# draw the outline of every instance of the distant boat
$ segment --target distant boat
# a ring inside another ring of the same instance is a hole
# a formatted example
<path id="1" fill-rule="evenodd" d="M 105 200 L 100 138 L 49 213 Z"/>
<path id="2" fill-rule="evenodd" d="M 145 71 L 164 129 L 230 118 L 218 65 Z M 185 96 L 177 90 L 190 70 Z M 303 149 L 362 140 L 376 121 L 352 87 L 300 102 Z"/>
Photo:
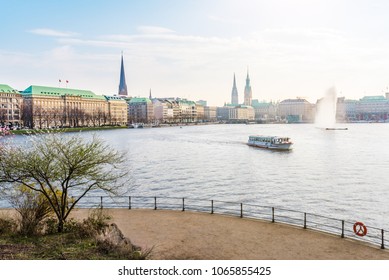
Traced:
<path id="1" fill-rule="evenodd" d="M 293 144 L 290 139 L 290 138 L 286 137 L 270 136 L 249 136 L 248 145 L 251 146 L 270 149 L 277 150 L 290 150 Z"/>
<path id="2" fill-rule="evenodd" d="M 325 128 L 325 130 L 348 130 L 348 128 Z"/>
<path id="3" fill-rule="evenodd" d="M 144 126 L 144 124 L 142 123 L 133 123 L 129 125 L 129 128 L 143 128 Z"/>

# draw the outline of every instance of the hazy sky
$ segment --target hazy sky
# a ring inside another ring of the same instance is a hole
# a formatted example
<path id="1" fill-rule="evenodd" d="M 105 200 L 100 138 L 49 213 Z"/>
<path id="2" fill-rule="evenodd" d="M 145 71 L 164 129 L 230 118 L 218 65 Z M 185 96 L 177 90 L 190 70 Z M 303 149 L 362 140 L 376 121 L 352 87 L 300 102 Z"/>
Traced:
<path id="1" fill-rule="evenodd" d="M 389 85 L 389 1 L 327 0 L 237 0 L 112 0 L 108 1 L 94 0 L 44 0 L 38 1 L 0 0 L 1 25 L 0 30 L 0 82 L 22 91 L 32 84 L 58 87 L 58 79 L 69 80 L 68 88 L 89 89 L 98 94 L 117 95 L 119 80 L 121 50 L 124 52 L 125 67 L 128 91 L 131 96 L 148 96 L 150 87 L 154 97 L 185 97 L 193 100 L 206 99 L 210 105 L 221 105 L 230 100 L 234 72 L 236 75 L 240 102 L 243 97 L 247 66 L 249 70 L 254 99 L 267 100 L 281 100 L 287 98 L 304 97 L 313 102 L 324 95 L 328 88 L 335 86 L 339 96 L 350 98 L 360 98 L 365 95 L 382 95 Z"/>

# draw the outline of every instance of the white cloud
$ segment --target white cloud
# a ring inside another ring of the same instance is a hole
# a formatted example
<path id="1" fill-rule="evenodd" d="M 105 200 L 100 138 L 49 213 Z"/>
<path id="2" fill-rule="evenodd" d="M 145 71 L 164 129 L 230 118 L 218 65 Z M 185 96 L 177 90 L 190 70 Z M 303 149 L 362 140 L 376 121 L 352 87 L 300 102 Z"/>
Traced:
<path id="1" fill-rule="evenodd" d="M 46 28 L 37 28 L 39 29 L 35 29 L 29 30 L 29 32 L 35 34 L 44 36 L 59 37 L 72 37 L 77 36 L 80 34 L 78 33 L 66 31 L 60 31 L 52 29 Z"/>
<path id="2" fill-rule="evenodd" d="M 243 22 L 243 21 L 238 19 L 232 18 L 226 18 L 214 15 L 208 15 L 208 19 L 214 22 L 225 24 L 242 24 Z"/>
<path id="3" fill-rule="evenodd" d="M 145 34 L 169 34 L 174 33 L 176 32 L 172 30 L 167 28 L 156 26 L 138 26 L 137 29 L 140 33 Z"/>
<path id="4" fill-rule="evenodd" d="M 153 87 L 156 96 L 170 95 L 175 96 L 190 96 L 195 99 L 207 99 L 211 104 L 218 105 L 229 100 L 232 83 L 232 75 L 236 71 L 239 95 L 242 94 L 247 65 L 249 65 L 253 91 L 253 98 L 272 100 L 288 98 L 296 96 L 310 96 L 312 101 L 321 96 L 326 88 L 335 84 L 347 97 L 353 94 L 362 95 L 355 91 L 362 88 L 371 88 L 373 84 L 383 86 L 389 63 L 385 58 L 389 56 L 386 46 L 367 41 L 359 41 L 347 34 L 332 29 L 318 28 L 273 28 L 258 30 L 250 36 L 242 37 L 228 37 L 194 36 L 190 34 L 181 34 L 162 27 L 143 26 L 134 34 L 114 34 L 96 37 L 85 37 L 57 36 L 56 40 L 59 44 L 53 50 L 40 53 L 36 59 L 35 68 L 45 67 L 53 72 L 49 81 L 55 81 L 58 76 L 69 78 L 75 86 L 89 88 L 98 92 L 116 91 L 118 80 L 120 50 L 124 50 L 128 84 L 130 91 L 138 95 L 147 94 L 148 88 Z"/>

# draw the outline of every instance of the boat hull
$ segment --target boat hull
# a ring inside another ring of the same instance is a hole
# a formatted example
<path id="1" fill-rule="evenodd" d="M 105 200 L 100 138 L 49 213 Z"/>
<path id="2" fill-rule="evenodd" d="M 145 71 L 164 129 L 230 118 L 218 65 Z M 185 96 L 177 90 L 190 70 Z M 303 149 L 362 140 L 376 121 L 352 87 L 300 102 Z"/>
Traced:
<path id="1" fill-rule="evenodd" d="M 256 135 L 250 135 L 247 144 L 251 146 L 256 147 L 274 150 L 290 150 L 293 143 L 291 142 L 289 137 L 270 136 Z"/>
<path id="2" fill-rule="evenodd" d="M 247 144 L 250 146 L 255 147 L 267 149 L 276 150 L 281 150 L 285 151 L 293 149 L 292 148 L 292 143 L 284 144 L 280 144 L 262 143 L 248 142 Z"/>

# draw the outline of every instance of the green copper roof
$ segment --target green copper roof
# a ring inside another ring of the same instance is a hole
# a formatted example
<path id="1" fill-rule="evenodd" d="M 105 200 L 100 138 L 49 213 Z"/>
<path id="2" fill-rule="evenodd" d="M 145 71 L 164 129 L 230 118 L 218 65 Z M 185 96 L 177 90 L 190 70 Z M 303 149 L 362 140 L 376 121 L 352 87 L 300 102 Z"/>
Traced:
<path id="1" fill-rule="evenodd" d="M 133 97 L 135 98 L 131 98 L 129 102 L 130 104 L 135 103 L 151 103 L 151 100 L 149 98 Z"/>
<path id="2" fill-rule="evenodd" d="M 80 96 L 83 98 L 94 99 L 98 99 L 105 100 L 105 96 L 97 95 L 91 91 L 74 89 L 62 88 L 51 87 L 39 86 L 32 85 L 22 92 L 22 95 L 26 96 L 30 95 L 41 96 L 62 96 L 66 95 L 75 96 Z"/>
<path id="3" fill-rule="evenodd" d="M 235 107 L 240 105 L 238 104 L 227 103 L 223 105 L 225 106 L 223 107 Z"/>
<path id="4" fill-rule="evenodd" d="M 9 86 L 4 84 L 0 84 L 0 92 L 11 93 L 19 93 L 18 91 L 14 89 Z"/>
<path id="5" fill-rule="evenodd" d="M 265 108 L 269 107 L 272 103 L 270 102 L 266 102 L 264 101 L 260 102 L 256 99 L 253 99 L 255 100 L 252 100 L 252 102 L 251 106 L 255 108 Z"/>
<path id="6" fill-rule="evenodd" d="M 366 102 L 386 102 L 389 100 L 387 99 L 383 96 L 365 96 L 359 101 Z"/>
<path id="7" fill-rule="evenodd" d="M 193 105 L 197 104 L 193 101 L 192 101 L 184 99 L 181 99 L 177 101 L 179 102 L 179 103 L 193 106 Z"/>
<path id="8" fill-rule="evenodd" d="M 117 96 L 112 96 L 104 95 L 105 99 L 108 100 L 120 100 L 125 101 L 125 99 L 121 98 L 123 97 Z"/>

